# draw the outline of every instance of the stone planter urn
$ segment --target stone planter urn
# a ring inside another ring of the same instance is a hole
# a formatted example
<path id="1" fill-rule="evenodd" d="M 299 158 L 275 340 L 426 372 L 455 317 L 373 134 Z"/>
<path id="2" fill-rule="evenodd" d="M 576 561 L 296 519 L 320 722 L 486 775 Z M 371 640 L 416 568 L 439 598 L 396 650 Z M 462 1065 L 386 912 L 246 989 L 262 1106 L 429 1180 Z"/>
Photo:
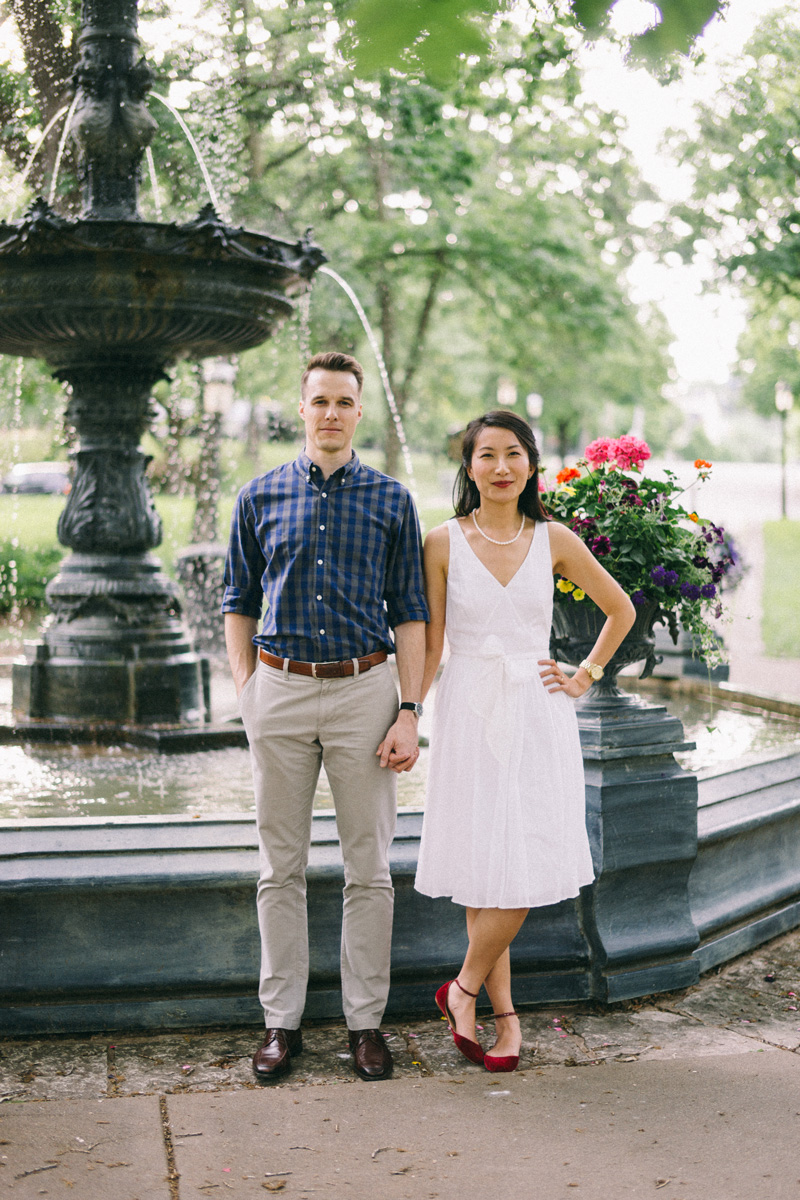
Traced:
<path id="1" fill-rule="evenodd" d="M 596 874 L 595 884 L 581 892 L 580 923 L 592 951 L 594 995 L 605 1001 L 619 1001 L 637 994 L 688 986 L 700 976 L 695 953 L 699 939 L 690 913 L 688 876 L 697 855 L 697 779 L 681 768 L 674 754 L 693 746 L 684 740 L 683 724 L 662 705 L 650 704 L 618 687 L 616 677 L 622 668 L 644 659 L 643 677 L 649 676 L 657 663 L 654 626 L 663 616 L 657 602 L 638 607 L 634 625 L 605 669 L 605 674 L 576 704 L 586 784 L 587 823 Z M 606 617 L 591 601 L 575 602 L 568 598 L 554 603 L 550 650 L 553 658 L 577 666 L 591 651 Z"/>
<path id="2" fill-rule="evenodd" d="M 593 685 L 589 693 L 593 705 L 601 703 L 628 704 L 637 702 L 636 698 L 621 690 L 617 683 L 617 674 L 627 666 L 645 659 L 645 666 L 639 678 L 649 678 L 657 664 L 655 624 L 666 620 L 657 602 L 651 601 L 638 607 L 634 624 L 606 667 L 603 678 Z M 588 599 L 577 603 L 568 597 L 562 602 L 554 601 L 550 647 L 551 655 L 559 661 L 576 666 L 589 656 L 606 619 L 602 611 Z"/>

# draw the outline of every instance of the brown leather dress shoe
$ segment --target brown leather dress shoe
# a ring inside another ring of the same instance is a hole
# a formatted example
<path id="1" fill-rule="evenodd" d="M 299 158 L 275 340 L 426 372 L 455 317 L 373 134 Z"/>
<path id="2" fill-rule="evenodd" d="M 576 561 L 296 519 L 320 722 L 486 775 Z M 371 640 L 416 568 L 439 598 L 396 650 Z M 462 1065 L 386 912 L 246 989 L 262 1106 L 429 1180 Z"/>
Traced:
<path id="1" fill-rule="evenodd" d="M 363 1079 L 373 1081 L 387 1079 L 393 1074 L 393 1057 L 379 1029 L 368 1029 L 358 1031 L 349 1031 L 349 1042 L 354 1061 L 354 1071 Z"/>
<path id="2" fill-rule="evenodd" d="M 252 1060 L 253 1071 L 258 1082 L 267 1083 L 288 1073 L 291 1068 L 291 1056 L 299 1054 L 302 1050 L 302 1030 L 290 1030 L 279 1028 L 267 1028 L 264 1043 L 255 1053 Z"/>

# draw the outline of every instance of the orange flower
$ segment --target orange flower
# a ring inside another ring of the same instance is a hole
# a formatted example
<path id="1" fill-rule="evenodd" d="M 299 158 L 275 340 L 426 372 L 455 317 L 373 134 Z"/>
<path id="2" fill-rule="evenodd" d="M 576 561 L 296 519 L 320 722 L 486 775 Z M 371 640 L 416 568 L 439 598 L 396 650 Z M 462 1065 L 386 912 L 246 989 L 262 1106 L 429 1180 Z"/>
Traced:
<path id="1" fill-rule="evenodd" d="M 694 463 L 694 467 L 697 469 L 712 469 L 712 464 L 704 459 L 698 458 Z"/>
<path id="2" fill-rule="evenodd" d="M 694 522 L 697 523 L 699 520 L 698 514 L 695 512 L 693 512 L 688 514 L 689 519 Z"/>
<path id="3" fill-rule="evenodd" d="M 568 483 L 569 481 L 580 477 L 580 471 L 574 468 L 564 468 L 556 476 L 558 484 Z"/>

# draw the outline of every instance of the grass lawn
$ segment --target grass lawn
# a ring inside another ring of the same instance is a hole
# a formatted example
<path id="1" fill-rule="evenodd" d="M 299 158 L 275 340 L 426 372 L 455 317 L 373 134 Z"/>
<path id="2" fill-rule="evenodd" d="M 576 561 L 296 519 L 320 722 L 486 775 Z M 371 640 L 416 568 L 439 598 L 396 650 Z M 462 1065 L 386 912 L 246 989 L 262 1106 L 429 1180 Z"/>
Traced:
<path id="1" fill-rule="evenodd" d="M 800 658 L 800 521 L 783 520 L 764 524 L 765 559 L 762 631 L 766 654 L 771 657 L 787 657 Z"/>

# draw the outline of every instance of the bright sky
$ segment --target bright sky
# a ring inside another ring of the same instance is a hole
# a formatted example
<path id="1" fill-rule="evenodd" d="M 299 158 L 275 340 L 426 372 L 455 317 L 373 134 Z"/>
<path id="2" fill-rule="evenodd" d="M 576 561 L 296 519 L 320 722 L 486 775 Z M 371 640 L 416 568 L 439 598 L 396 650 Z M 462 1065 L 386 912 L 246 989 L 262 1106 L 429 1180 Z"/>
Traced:
<path id="1" fill-rule="evenodd" d="M 682 81 L 663 88 L 644 70 L 627 70 L 620 53 L 606 42 L 585 51 L 584 91 L 595 101 L 624 115 L 628 122 L 627 143 L 635 155 L 644 176 L 665 200 L 676 200 L 686 195 L 692 179 L 688 169 L 668 160 L 658 145 L 667 128 L 691 128 L 693 103 L 711 98 L 716 90 L 721 63 L 739 55 L 758 22 L 771 10 L 784 6 L 780 0 L 731 0 L 725 18 L 715 18 L 702 37 L 707 59 L 700 68 L 687 67 Z M 665 313 L 676 339 L 672 349 L 680 380 L 724 382 L 736 357 L 736 341 L 744 326 L 743 306 L 734 292 L 701 295 L 702 271 L 695 267 L 668 267 L 641 256 L 629 272 L 637 299 L 656 301 Z M 634 32 L 649 25 L 651 8 L 642 0 L 621 0 L 614 11 L 617 27 L 624 32 Z"/>

